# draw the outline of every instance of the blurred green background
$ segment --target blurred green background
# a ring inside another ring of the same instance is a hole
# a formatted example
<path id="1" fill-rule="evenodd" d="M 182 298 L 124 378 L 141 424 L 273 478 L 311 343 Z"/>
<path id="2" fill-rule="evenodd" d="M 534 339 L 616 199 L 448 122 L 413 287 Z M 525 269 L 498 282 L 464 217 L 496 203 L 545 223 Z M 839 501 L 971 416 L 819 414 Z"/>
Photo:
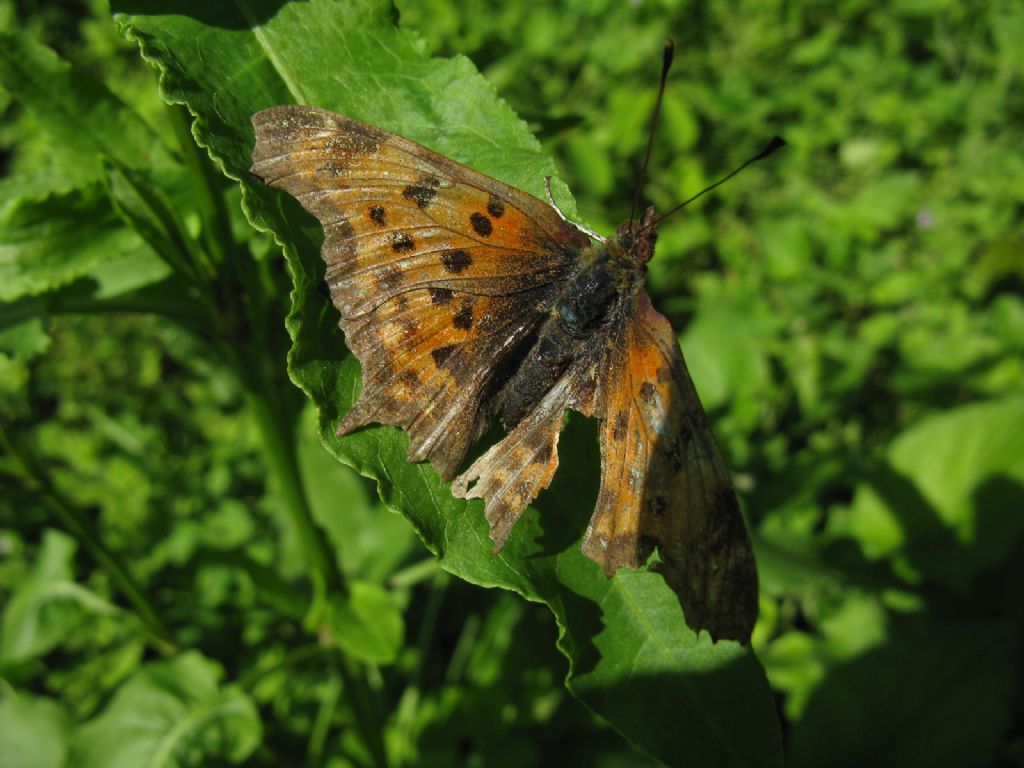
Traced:
<path id="1" fill-rule="evenodd" d="M 683 351 L 730 465 L 754 536 L 762 585 L 761 618 L 752 643 L 777 696 L 789 764 L 1024 766 L 1024 703 L 1021 667 L 1024 573 L 1024 8 L 1017 2 L 633 2 L 602 0 L 533 5 L 401 0 L 395 18 L 435 56 L 467 55 L 540 138 L 575 195 L 582 220 L 604 233 L 626 218 L 640 167 L 664 39 L 673 37 L 677 54 L 644 194 L 662 210 L 687 197 L 781 133 L 789 148 L 664 223 L 648 281 L 651 295 L 680 331 Z M 67 134 L 55 136 L 0 78 L 0 599 L 0 747 L 20 766 L 99 765 L 124 716 L 160 689 L 168 721 L 228 707 L 238 719 L 233 735 L 205 736 L 176 764 L 373 765 L 375 747 L 359 741 L 361 709 L 340 693 L 349 682 L 319 663 L 331 650 L 309 641 L 288 591 L 304 570 L 302 532 L 281 509 L 289 489 L 268 481 L 266 435 L 252 417 L 252 381 L 239 383 L 238 364 L 198 321 L 156 308 L 144 287 L 168 272 L 107 199 L 118 177 L 82 163 L 71 115 Z M 653 763 L 567 695 L 551 614 L 510 594 L 481 590 L 441 572 L 405 520 L 380 507 L 373 487 L 329 457 L 316 441 L 314 418 L 284 373 L 288 280 L 272 243 L 246 227 L 236 189 L 197 152 L 186 164 L 229 201 L 223 223 L 261 259 L 260 284 L 268 297 L 256 346 L 271 369 L 259 375 L 294 419 L 298 464 L 313 511 L 348 570 L 386 589 L 405 623 L 391 668 L 368 674 L 391 763 L 414 765 L 529 765 L 558 754 L 567 764 L 621 766 Z M 141 114 L 157 134 L 186 146 L 187 118 L 160 102 L 153 73 L 114 29 L 105 2 L 0 2 L 0 29 L 49 46 L 76 67 L 69 83 L 84 100 L 94 77 Z M 179 646 L 200 650 L 150 670 L 169 625 Z M 182 232 L 205 232 L 200 215 L 185 213 Z M 101 566 L 111 554 L 130 564 L 130 576 Z M 3 78 L 27 77 L 8 57 Z M 331 502 L 343 495 L 360 500 L 341 511 Z"/>

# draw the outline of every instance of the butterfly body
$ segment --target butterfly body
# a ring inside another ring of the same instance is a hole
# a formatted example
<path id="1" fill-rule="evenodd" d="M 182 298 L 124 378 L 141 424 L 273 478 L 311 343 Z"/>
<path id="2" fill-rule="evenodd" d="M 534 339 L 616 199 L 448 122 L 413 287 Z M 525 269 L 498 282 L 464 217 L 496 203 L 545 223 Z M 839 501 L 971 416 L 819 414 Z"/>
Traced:
<path id="1" fill-rule="evenodd" d="M 621 567 L 642 567 L 656 548 L 661 560 L 656 566 L 680 599 L 688 625 L 717 637 L 748 641 L 757 612 L 757 582 L 751 546 L 730 480 L 668 321 L 654 309 L 643 287 L 647 261 L 653 256 L 657 222 L 652 209 L 607 240 L 593 239 L 568 222 L 549 204 L 403 138 L 355 120 L 311 107 L 283 106 L 254 114 L 253 173 L 266 183 L 294 195 L 324 226 L 325 277 L 347 344 L 362 364 L 362 393 L 338 427 L 339 436 L 374 422 L 400 426 L 409 436 L 409 460 L 431 462 L 459 498 L 483 498 L 496 550 L 504 545 L 522 511 L 550 482 L 558 464 L 557 443 L 566 408 L 600 420 L 601 480 L 595 511 L 583 541 L 583 551 L 610 576 Z M 460 473 L 469 451 L 497 417 L 508 433 Z"/>
<path id="2" fill-rule="evenodd" d="M 526 351 L 500 396 L 500 407 L 504 425 L 508 428 L 515 426 L 532 410 L 576 359 L 600 359 L 605 327 L 626 311 L 626 305 L 643 283 L 646 268 L 630 257 L 617 238 L 606 242 L 594 242 L 579 253 L 578 266 L 568 278 L 549 308 L 532 344 Z"/>

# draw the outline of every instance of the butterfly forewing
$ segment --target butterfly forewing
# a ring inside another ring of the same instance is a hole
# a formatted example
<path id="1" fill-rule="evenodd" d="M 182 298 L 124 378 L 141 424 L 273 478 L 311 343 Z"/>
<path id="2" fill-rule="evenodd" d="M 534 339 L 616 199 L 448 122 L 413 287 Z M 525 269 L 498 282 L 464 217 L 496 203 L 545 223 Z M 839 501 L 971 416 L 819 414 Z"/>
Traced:
<path id="1" fill-rule="evenodd" d="M 540 322 L 587 239 L 539 200 L 407 140 L 371 126 L 313 107 L 287 106 L 266 110 L 253 116 L 256 138 L 252 172 L 270 185 L 288 191 L 322 222 L 325 233 L 326 278 L 348 344 L 363 365 L 363 389 L 359 400 L 340 427 L 341 434 L 371 422 L 398 425 L 409 433 L 412 460 L 429 459 L 447 480 L 453 476 L 469 447 L 487 424 L 486 400 L 492 375 L 500 363 Z"/>

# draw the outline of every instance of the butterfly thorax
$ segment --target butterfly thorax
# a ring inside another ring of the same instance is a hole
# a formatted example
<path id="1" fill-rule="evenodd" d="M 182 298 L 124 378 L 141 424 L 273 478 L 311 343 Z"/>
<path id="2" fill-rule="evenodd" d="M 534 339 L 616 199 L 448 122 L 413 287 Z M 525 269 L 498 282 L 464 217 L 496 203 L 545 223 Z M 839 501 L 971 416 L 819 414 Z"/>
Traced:
<path id="1" fill-rule="evenodd" d="M 630 252 L 620 236 L 602 242 L 595 242 L 581 251 L 577 265 L 550 306 L 541 309 L 546 315 L 525 354 L 522 362 L 503 389 L 499 399 L 503 422 L 509 428 L 523 419 L 555 384 L 573 362 L 594 353 L 602 342 L 604 328 L 622 314 L 633 294 L 642 287 L 646 268 Z"/>

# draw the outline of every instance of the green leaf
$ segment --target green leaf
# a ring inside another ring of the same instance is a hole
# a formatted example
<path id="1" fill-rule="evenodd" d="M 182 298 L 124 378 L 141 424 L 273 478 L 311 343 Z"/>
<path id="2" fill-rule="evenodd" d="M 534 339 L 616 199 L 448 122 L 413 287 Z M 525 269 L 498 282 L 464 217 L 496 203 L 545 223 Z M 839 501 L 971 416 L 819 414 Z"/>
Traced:
<path id="1" fill-rule="evenodd" d="M 0 352 L 7 352 L 17 359 L 24 360 L 43 354 L 50 346 L 50 338 L 42 319 L 35 314 L 25 315 L 26 312 L 39 311 L 35 302 L 27 301 L 10 304 L 0 303 Z"/>
<path id="2" fill-rule="evenodd" d="M 96 182 L 83 187 L 50 194 L 39 198 L 24 197 L 8 205 L 0 221 L 0 301 L 10 301 L 27 296 L 38 295 L 103 270 L 110 263 L 118 263 L 118 279 L 124 281 L 124 270 L 145 275 L 147 282 L 162 279 L 168 272 L 135 233 L 124 226 L 112 209 L 102 184 Z"/>
<path id="3" fill-rule="evenodd" d="M 1024 398 L 1005 399 L 968 405 L 924 419 L 897 437 L 888 450 L 888 466 L 877 469 L 858 489 L 847 519 L 836 527 L 856 537 L 871 558 L 894 557 L 916 573 L 958 589 L 965 589 L 980 571 L 997 566 L 1009 555 L 1024 533 L 1024 447 Z"/>
<path id="4" fill-rule="evenodd" d="M 792 765 L 796 768 L 807 766 L 955 766 L 991 764 L 998 740 L 1010 721 L 1017 639 L 1015 629 L 997 623 L 959 626 L 927 625 L 889 639 L 887 644 L 834 669 L 825 682 L 811 696 L 806 713 L 793 734 Z"/>
<path id="5" fill-rule="evenodd" d="M 113 3 L 120 25 L 159 70 L 166 99 L 187 105 L 196 118 L 193 133 L 230 176 L 243 180 L 247 210 L 256 225 L 273 231 L 285 248 L 295 286 L 288 327 L 294 341 L 289 360 L 291 375 L 320 409 L 320 436 L 339 460 L 376 479 L 382 499 L 405 515 L 447 570 L 473 583 L 510 589 L 549 606 L 560 626 L 559 646 L 571 662 L 568 689 L 636 743 L 666 762 L 723 765 L 776 765 L 781 762 L 780 739 L 773 701 L 761 668 L 748 648 L 696 636 L 686 628 L 678 603 L 660 577 L 626 572 L 610 582 L 578 548 L 595 500 L 598 459 L 593 424 L 574 419 L 562 437 L 562 464 L 552 488 L 522 518 L 503 552 L 495 557 L 480 505 L 456 501 L 431 467 L 407 463 L 405 435 L 388 428 L 369 429 L 340 440 L 333 431 L 358 391 L 358 363 L 346 352 L 334 312 L 323 296 L 319 228 L 291 200 L 253 183 L 248 177 L 252 112 L 275 104 L 301 102 L 333 109 L 401 134 L 540 197 L 552 165 L 527 129 L 464 58 L 425 59 L 413 38 L 392 28 L 389 6 L 383 2 L 277 4 L 273 2 L 221 3 L 189 16 L 161 14 L 158 3 Z M 556 199 L 572 215 L 564 188 L 556 185 Z"/>
<path id="6" fill-rule="evenodd" d="M 364 661 L 380 664 L 389 664 L 394 662 L 404 643 L 404 623 L 402 615 L 394 599 L 388 590 L 376 584 L 362 581 L 351 581 L 349 585 L 349 595 L 333 597 L 328 610 L 328 623 L 337 642 L 354 657 Z"/>
<path id="7" fill-rule="evenodd" d="M 48 134 L 65 158 L 63 165 L 68 177 L 78 181 L 102 178 L 101 158 L 108 157 L 134 168 L 167 167 L 173 165 L 172 156 L 153 129 L 103 85 L 82 69 L 65 62 L 53 51 L 21 34 L 0 33 L 0 85 L 30 111 L 40 128 Z"/>
<path id="8" fill-rule="evenodd" d="M 48 529 L 44 535 L 37 559 L 30 576 L 20 583 L 5 606 L 0 624 L 0 666 L 8 666 L 41 656 L 58 646 L 79 629 L 88 613 L 110 615 L 117 612 L 117 608 L 76 583 L 72 577 L 72 561 L 75 550 L 75 542 L 64 534 Z"/>
<path id="9" fill-rule="evenodd" d="M 102 714 L 85 724 L 78 732 L 72 746 L 72 764 L 81 768 L 174 768 L 215 764 L 220 760 L 238 764 L 252 754 L 261 741 L 261 725 L 255 705 L 237 686 L 219 684 L 224 672 L 219 665 L 195 652 L 188 652 L 170 661 L 154 663 L 140 669 L 117 692 Z"/>
<path id="10" fill-rule="evenodd" d="M 58 703 L 48 699 L 32 697 L 26 694 L 6 695 L 0 702 L 0 754 L 5 765 L 20 768 L 63 768 L 66 764 L 68 748 L 69 722 L 67 715 Z"/>
<path id="11" fill-rule="evenodd" d="M 695 381 L 701 382 L 699 389 L 702 401 L 709 410 L 722 406 L 734 397 L 742 403 L 758 401 L 769 382 L 769 367 L 763 344 L 759 343 L 756 319 L 751 316 L 750 308 L 722 301 L 703 306 L 700 312 L 687 327 L 683 342 L 687 364 Z"/>
<path id="12" fill-rule="evenodd" d="M 116 211 L 167 265 L 178 273 L 199 282 L 200 276 L 196 273 L 197 249 L 195 242 L 185 234 L 184 227 L 174 209 L 150 174 L 108 162 L 105 166 L 111 198 Z"/>
<path id="13" fill-rule="evenodd" d="M 317 432 L 317 420 L 313 407 L 304 410 L 298 433 L 298 451 L 303 477 L 315 520 L 323 527 L 348 574 L 354 578 L 383 583 L 415 552 L 422 556 L 417 538 L 404 518 L 387 510 L 377 501 L 376 494 L 367 482 L 351 469 L 339 465 L 335 458 L 325 450 Z M 345 499 L 345 504 L 338 505 L 337 499 Z M 296 546 L 295 558 L 302 557 Z"/>

